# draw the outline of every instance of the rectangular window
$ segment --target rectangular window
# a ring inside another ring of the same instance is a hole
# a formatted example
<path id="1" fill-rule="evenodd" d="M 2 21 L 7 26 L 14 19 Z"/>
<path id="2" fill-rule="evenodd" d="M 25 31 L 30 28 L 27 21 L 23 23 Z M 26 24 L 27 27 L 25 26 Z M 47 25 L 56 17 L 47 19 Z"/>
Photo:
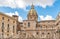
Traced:
<path id="1" fill-rule="evenodd" d="M 2 17 L 2 20 L 4 20 L 4 17 Z"/>
<path id="2" fill-rule="evenodd" d="M 30 22 L 28 22 L 28 27 L 30 27 Z"/>
<path id="3" fill-rule="evenodd" d="M 14 32 L 14 25 L 13 27 L 13 34 Z"/>
<path id="4" fill-rule="evenodd" d="M 9 32 L 9 23 L 7 27 L 7 32 Z"/>
<path id="5" fill-rule="evenodd" d="M 2 23 L 2 32 L 4 32 L 4 23 Z"/>
<path id="6" fill-rule="evenodd" d="M 40 33 L 36 32 L 37 35 Z"/>
<path id="7" fill-rule="evenodd" d="M 8 21 L 10 21 L 9 18 Z"/>
<path id="8" fill-rule="evenodd" d="M 4 33 L 4 23 L 2 23 L 2 37 Z"/>
<path id="9" fill-rule="evenodd" d="M 41 28 L 42 28 L 41 24 L 40 27 Z"/>
<path id="10" fill-rule="evenodd" d="M 9 34 L 6 35 L 9 36 Z"/>
<path id="11" fill-rule="evenodd" d="M 15 23 L 15 21 L 12 22 Z"/>
<path id="12" fill-rule="evenodd" d="M 7 36 L 9 36 L 9 23 L 7 26 Z"/>
<path id="13" fill-rule="evenodd" d="M 36 27 L 37 29 L 37 25 L 36 23 Z"/>

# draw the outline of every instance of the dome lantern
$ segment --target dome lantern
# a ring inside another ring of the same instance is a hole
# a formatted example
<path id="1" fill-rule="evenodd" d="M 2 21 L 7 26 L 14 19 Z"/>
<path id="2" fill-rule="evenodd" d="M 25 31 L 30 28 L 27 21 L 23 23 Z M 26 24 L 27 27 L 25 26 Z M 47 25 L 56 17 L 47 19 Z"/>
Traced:
<path id="1" fill-rule="evenodd" d="M 34 5 L 32 3 L 31 8 L 32 9 L 34 9 Z"/>

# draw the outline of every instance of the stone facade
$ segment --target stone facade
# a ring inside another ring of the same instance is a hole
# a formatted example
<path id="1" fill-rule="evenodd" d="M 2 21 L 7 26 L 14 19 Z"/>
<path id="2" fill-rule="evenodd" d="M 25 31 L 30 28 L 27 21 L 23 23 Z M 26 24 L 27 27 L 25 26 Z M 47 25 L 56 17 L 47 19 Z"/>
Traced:
<path id="1" fill-rule="evenodd" d="M 17 24 L 17 20 L 13 18 L 15 17 L 11 17 L 6 15 L 2 13 L 0 13 L 0 37 L 8 38 L 9 37 L 17 35 L 16 34 L 17 29 L 16 31 Z"/>
<path id="2" fill-rule="evenodd" d="M 21 38 L 19 39 L 24 38 L 24 39 L 26 38 L 29 39 L 27 38 L 32 39 L 30 38 L 34 39 L 32 38 L 37 39 L 35 38 L 42 39 L 59 39 L 60 37 L 60 14 L 58 14 L 57 18 L 54 20 L 48 20 L 42 21 L 38 21 L 38 15 L 35 9 L 34 10 L 34 5 L 32 5 L 30 10 L 27 16 L 27 20 L 23 20 L 23 22 L 19 22 L 18 20 L 18 16 L 14 15 L 11 17 L 0 12 L 0 38 L 11 38 L 9 37 L 14 38 Z"/>

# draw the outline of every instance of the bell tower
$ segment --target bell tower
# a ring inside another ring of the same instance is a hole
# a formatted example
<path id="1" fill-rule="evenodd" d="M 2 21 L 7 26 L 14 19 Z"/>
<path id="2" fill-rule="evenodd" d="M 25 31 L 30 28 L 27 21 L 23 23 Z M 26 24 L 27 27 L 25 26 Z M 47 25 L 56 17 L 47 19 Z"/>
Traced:
<path id="1" fill-rule="evenodd" d="M 37 21 L 38 20 L 38 16 L 36 10 L 34 9 L 34 5 L 32 3 L 31 8 L 29 12 L 27 18 L 28 16 L 28 20 L 32 20 Z"/>

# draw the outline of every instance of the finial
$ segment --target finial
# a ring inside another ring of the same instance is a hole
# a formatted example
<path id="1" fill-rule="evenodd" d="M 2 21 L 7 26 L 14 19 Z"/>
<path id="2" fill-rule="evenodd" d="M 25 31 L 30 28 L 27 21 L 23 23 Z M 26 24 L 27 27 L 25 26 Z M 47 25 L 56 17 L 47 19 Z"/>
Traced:
<path id="1" fill-rule="evenodd" d="M 34 6 L 32 2 L 31 9 L 34 9 Z"/>

